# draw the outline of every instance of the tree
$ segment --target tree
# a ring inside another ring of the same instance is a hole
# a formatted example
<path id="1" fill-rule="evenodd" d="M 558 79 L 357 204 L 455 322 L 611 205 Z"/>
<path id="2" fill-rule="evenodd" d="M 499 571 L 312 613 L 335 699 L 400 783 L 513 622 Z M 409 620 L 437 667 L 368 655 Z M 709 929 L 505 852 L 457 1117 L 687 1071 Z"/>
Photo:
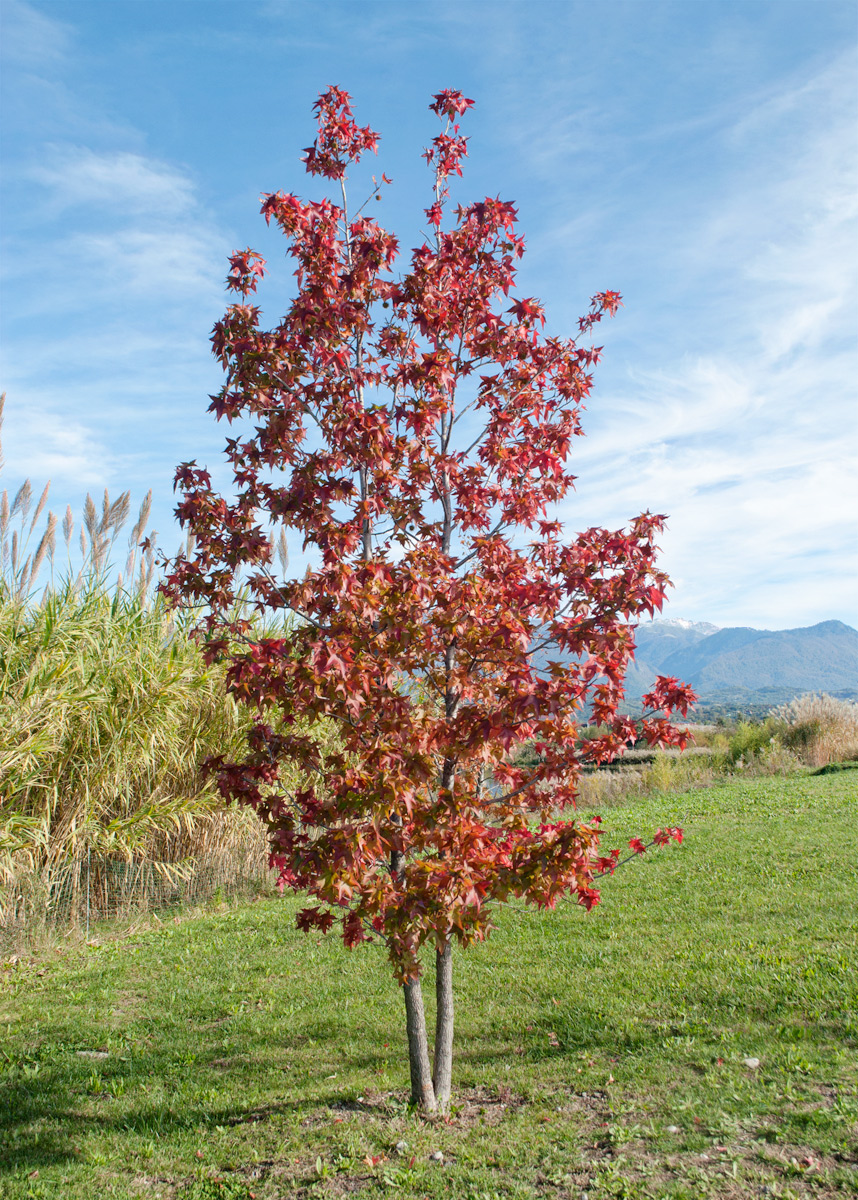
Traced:
<path id="1" fill-rule="evenodd" d="M 583 823 L 573 813 L 581 767 L 611 759 L 640 732 L 618 709 L 638 619 L 661 608 L 668 580 L 654 565 L 662 518 L 645 512 L 620 531 L 590 529 L 566 542 L 552 510 L 574 483 L 566 464 L 601 348 L 545 334 L 541 303 L 511 294 L 523 246 L 513 205 L 490 198 L 448 212 L 448 180 L 461 172 L 467 146 L 457 121 L 474 103 L 457 91 L 441 91 L 430 106 L 443 125 L 424 155 L 434 173 L 434 194 L 425 214 L 430 233 L 397 274 L 398 241 L 361 210 L 349 212 L 346 169 L 376 147 L 379 135 L 355 122 L 348 94 L 333 87 L 317 101 L 318 136 L 303 158 L 308 172 L 332 182 L 339 195 L 310 203 L 280 192 L 263 197 L 262 214 L 281 228 L 296 264 L 297 288 L 284 318 L 266 331 L 251 300 L 266 264 L 251 248 L 231 256 L 228 286 L 238 295 L 211 338 L 227 379 L 209 408 L 220 418 L 254 423 L 225 444 L 235 483 L 230 499 L 215 493 L 208 472 L 189 462 L 177 470 L 178 518 L 194 535 L 195 549 L 172 564 L 164 587 L 177 602 L 201 606 L 200 630 L 209 659 L 227 658 L 229 690 L 255 712 L 250 754 L 242 762 L 213 761 L 222 794 L 252 806 L 269 829 L 272 858 L 283 885 L 309 893 L 317 903 L 299 912 L 298 927 L 326 931 L 339 921 L 346 946 L 383 938 L 405 999 L 413 1101 L 431 1111 L 449 1103 L 453 1039 L 452 946 L 488 935 L 492 903 L 518 897 L 545 907 L 572 896 L 589 909 L 599 900 L 596 877 L 615 868 L 619 852 L 599 853 L 598 818 Z M 643 728 L 650 744 L 685 744 L 668 717 L 694 697 L 674 679 L 658 679 Z M 430 1064 L 420 976 L 421 949 L 435 946 L 437 1015 L 433 1068 Z M 275 571 L 275 526 L 299 533 L 312 562 L 301 577 Z M 292 613 L 293 625 L 281 636 L 259 636 L 240 595 L 259 613 Z M 583 338 L 621 303 L 618 292 L 597 294 L 578 331 Z M 337 746 L 322 755 L 305 721 L 338 728 Z M 589 719 L 603 726 L 601 737 L 581 739 L 578 724 Z M 284 764 L 301 767 L 301 786 L 286 789 Z M 537 762 L 521 762 L 524 743 L 533 744 Z M 371 185 L 375 199 L 389 179 Z"/>

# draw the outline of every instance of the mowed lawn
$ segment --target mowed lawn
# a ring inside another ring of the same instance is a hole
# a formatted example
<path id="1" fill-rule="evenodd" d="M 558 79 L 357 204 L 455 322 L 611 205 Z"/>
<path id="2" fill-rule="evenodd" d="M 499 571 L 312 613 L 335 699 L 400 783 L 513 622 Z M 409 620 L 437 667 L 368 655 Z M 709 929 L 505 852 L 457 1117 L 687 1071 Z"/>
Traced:
<path id="1" fill-rule="evenodd" d="M 858 1193 L 858 770 L 824 776 L 741 780 L 679 796 L 659 796 L 604 813 L 606 849 L 667 824 L 683 824 L 687 840 L 634 861 L 604 882 L 602 904 L 590 914 L 568 904 L 555 912 L 502 909 L 489 942 L 457 956 L 454 1110 L 448 1120 L 426 1120 L 408 1111 L 403 1004 L 380 946 L 346 952 L 336 940 L 305 937 L 292 928 L 296 899 L 270 899 L 152 922 L 126 937 L 99 928 L 94 946 L 52 947 L 0 970 L 0 1194 L 4 1197 L 180 1197 L 186 1200 L 361 1196 L 495 1198 L 839 1196 Z"/>

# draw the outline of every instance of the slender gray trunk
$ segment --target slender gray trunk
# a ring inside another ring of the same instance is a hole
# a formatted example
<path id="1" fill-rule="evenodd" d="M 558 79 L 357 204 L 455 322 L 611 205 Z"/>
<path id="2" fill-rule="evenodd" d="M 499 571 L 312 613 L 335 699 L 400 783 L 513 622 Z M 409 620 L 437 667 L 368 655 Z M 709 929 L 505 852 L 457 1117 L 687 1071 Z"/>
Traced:
<path id="1" fill-rule="evenodd" d="M 436 1024 L 434 1052 L 433 1082 L 436 1101 L 440 1110 L 445 1112 L 449 1103 L 451 1089 L 454 1022 L 454 1010 L 452 980 L 452 941 L 449 936 L 443 948 L 436 951 Z"/>
<path id="2" fill-rule="evenodd" d="M 406 1011 L 406 1024 L 409 1054 L 411 1085 L 411 1102 L 430 1112 L 437 1111 L 437 1103 L 433 1086 L 421 980 L 419 976 L 405 982 L 403 987 Z M 394 851 L 391 857 L 390 869 L 393 877 L 401 880 L 404 866 L 404 854 L 400 851 Z"/>
<path id="3" fill-rule="evenodd" d="M 438 1106 L 434 1089 L 429 1057 L 429 1050 L 421 981 L 418 976 L 404 984 L 411 1081 L 411 1102 L 430 1112 L 437 1111 Z"/>

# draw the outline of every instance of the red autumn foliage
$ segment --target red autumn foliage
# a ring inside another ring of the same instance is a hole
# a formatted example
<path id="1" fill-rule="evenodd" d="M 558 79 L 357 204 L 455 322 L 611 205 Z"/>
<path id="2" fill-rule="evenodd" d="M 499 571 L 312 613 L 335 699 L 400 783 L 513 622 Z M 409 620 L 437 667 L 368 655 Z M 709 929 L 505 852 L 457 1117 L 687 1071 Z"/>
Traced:
<path id="1" fill-rule="evenodd" d="M 273 859 L 285 886 L 309 893 L 316 903 L 298 914 L 299 928 L 326 931 L 338 920 L 347 945 L 383 937 L 399 981 L 415 977 L 422 944 L 483 939 L 491 928 L 492 905 L 515 896 L 547 908 L 570 896 L 589 908 L 600 899 L 595 877 L 615 868 L 619 854 L 599 855 L 599 822 L 577 818 L 574 805 L 581 769 L 613 759 L 640 731 L 619 709 L 637 622 L 661 609 L 668 580 L 656 565 L 656 543 L 664 518 L 644 512 L 619 531 L 594 528 L 567 538 L 553 512 L 574 485 L 569 463 L 601 348 L 542 332 L 546 317 L 538 299 L 515 296 L 516 265 L 525 250 L 513 205 L 491 198 L 450 210 L 448 180 L 461 174 L 468 147 L 457 121 L 474 103 L 455 91 L 439 92 L 431 106 L 443 125 L 425 155 L 435 175 L 427 239 L 403 259 L 397 239 L 362 211 L 348 213 L 346 173 L 380 138 L 354 121 L 349 95 L 333 87 L 316 103 L 319 133 L 304 159 L 308 172 L 339 184 L 339 196 L 310 202 L 279 192 L 263 197 L 262 214 L 282 231 L 295 265 L 296 290 L 282 321 L 268 329 L 248 299 L 265 273 L 264 259 L 250 249 L 232 255 L 227 285 L 237 295 L 211 337 L 227 378 L 209 410 L 244 430 L 226 444 L 235 490 L 219 496 L 208 472 L 189 462 L 177 469 L 178 518 L 194 534 L 195 550 L 172 563 L 164 589 L 177 602 L 201 607 L 200 633 L 209 657 L 229 660 L 228 688 L 256 714 L 249 752 L 242 763 L 213 762 L 222 795 L 252 806 L 269 828 Z M 683 744 L 668 716 L 694 699 L 676 680 L 660 678 L 647 700 L 654 710 L 642 731 L 652 745 Z M 271 522 L 295 533 L 311 557 L 307 573 L 285 578 L 275 569 Z M 237 596 L 245 594 L 258 614 L 293 613 L 295 625 L 279 637 L 261 636 Z M 586 336 L 621 304 L 617 291 L 596 294 L 577 336 Z M 316 721 L 337 729 L 336 744 L 322 752 L 312 730 Z M 581 739 L 579 724 L 598 721 L 607 732 L 593 740 Z M 301 767 L 301 786 L 286 787 L 286 765 Z M 518 752 L 532 741 L 539 759 L 524 766 Z M 655 842 L 682 835 L 667 829 Z"/>

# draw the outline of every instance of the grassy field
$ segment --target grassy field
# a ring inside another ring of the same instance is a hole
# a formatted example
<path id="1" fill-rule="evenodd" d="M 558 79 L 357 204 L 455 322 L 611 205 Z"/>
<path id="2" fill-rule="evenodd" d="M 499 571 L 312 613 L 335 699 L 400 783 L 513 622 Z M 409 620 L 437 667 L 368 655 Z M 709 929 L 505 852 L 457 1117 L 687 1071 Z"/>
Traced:
<path id="1" fill-rule="evenodd" d="M 430 1121 L 408 1112 L 403 1005 L 378 946 L 348 954 L 337 942 L 309 939 L 292 929 L 293 898 L 210 909 L 149 925 L 122 938 L 105 928 L 90 946 L 54 946 L 0 971 L 0 1195 L 11 1198 L 174 1197 L 183 1200 L 236 1200 L 351 1196 L 491 1200 L 499 1198 L 703 1197 L 831 1197 L 858 1193 L 858 953 L 858 771 L 827 775 L 739 781 L 682 795 L 654 797 L 606 813 L 606 848 L 667 823 L 686 826 L 686 842 L 636 860 L 604 884 L 603 903 L 590 915 L 569 906 L 551 914 L 507 908 L 487 945 L 457 956 L 457 1052 L 452 1116 Z"/>

